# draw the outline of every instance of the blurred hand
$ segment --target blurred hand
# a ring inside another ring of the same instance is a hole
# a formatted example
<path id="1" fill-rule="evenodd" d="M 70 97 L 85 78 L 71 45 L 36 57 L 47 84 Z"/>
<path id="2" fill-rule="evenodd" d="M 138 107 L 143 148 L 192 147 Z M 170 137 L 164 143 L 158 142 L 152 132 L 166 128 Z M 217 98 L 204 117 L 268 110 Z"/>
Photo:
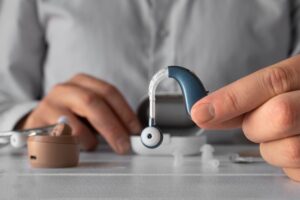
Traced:
<path id="1" fill-rule="evenodd" d="M 206 97 L 198 101 L 192 108 L 192 117 L 199 127 L 209 129 L 242 128 L 247 138 L 252 141 L 260 144 L 260 151 L 263 158 L 269 163 L 282 168 L 285 173 L 292 179 L 300 181 L 300 55 L 294 57 L 258 71 L 243 78 L 210 94 Z"/>
<path id="2" fill-rule="evenodd" d="M 58 84 L 51 90 L 47 96 L 43 98 L 39 104 L 27 117 L 20 128 L 24 129 L 42 126 L 56 123 L 59 117 L 63 115 L 67 116 L 74 135 L 79 136 L 80 142 L 83 149 L 88 150 L 92 150 L 96 147 L 98 143 L 95 135 L 90 127 L 79 118 L 85 118 L 95 130 L 103 136 L 115 152 L 122 154 L 126 153 L 130 149 L 129 136 L 130 133 L 136 133 L 140 132 L 141 126 L 136 116 L 120 92 L 113 86 L 105 82 L 85 74 L 78 74 L 66 83 Z"/>

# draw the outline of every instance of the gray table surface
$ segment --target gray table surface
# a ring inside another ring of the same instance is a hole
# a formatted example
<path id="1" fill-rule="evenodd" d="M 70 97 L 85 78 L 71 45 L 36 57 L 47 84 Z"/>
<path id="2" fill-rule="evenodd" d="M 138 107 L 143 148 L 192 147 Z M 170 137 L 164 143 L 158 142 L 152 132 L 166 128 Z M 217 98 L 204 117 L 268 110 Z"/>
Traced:
<path id="1" fill-rule="evenodd" d="M 196 156 L 184 157 L 181 163 L 174 165 L 174 159 L 171 157 L 149 157 L 134 155 L 118 156 L 107 150 L 100 149 L 93 153 L 82 152 L 80 156 L 80 164 L 77 168 L 59 169 L 34 169 L 30 167 L 26 159 L 26 150 L 14 150 L 9 147 L 0 148 L 0 199 L 211 199 L 300 199 L 300 183 L 293 182 L 283 175 L 280 169 L 270 166 L 265 163 L 241 164 L 235 164 L 230 162 L 228 158 L 229 153 L 236 152 L 240 150 L 257 148 L 252 146 L 216 146 L 216 156 L 221 162 L 218 170 L 205 169 L 201 164 L 200 155 Z"/>

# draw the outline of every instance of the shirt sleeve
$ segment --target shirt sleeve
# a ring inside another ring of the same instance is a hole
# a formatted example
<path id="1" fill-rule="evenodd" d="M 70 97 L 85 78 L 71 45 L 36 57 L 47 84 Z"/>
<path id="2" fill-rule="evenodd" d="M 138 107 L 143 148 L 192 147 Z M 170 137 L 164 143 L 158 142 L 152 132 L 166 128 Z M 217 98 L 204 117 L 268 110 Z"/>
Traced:
<path id="1" fill-rule="evenodd" d="M 9 130 L 13 129 L 17 122 L 24 116 L 34 108 L 37 104 L 42 92 L 43 68 L 43 60 L 46 48 L 46 44 L 43 35 L 43 31 L 38 19 L 36 0 L 3 0 L 1 4 L 0 17 L 0 131 Z"/>

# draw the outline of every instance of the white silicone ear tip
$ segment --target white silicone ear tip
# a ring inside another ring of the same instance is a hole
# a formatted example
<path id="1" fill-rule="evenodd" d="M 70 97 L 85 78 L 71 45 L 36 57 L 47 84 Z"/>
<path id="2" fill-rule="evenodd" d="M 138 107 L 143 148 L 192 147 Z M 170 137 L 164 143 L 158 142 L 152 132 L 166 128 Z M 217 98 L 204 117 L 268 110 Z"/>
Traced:
<path id="1" fill-rule="evenodd" d="M 203 152 L 214 152 L 214 147 L 213 146 L 208 144 L 204 144 L 201 148 L 200 151 Z"/>
<path id="2" fill-rule="evenodd" d="M 151 148 L 155 148 L 160 145 L 160 144 L 162 141 L 162 136 L 160 132 L 157 128 L 153 127 L 148 127 L 144 129 L 141 134 L 141 138 L 142 142 L 146 147 Z"/>
<path id="3" fill-rule="evenodd" d="M 60 116 L 58 119 L 58 123 L 61 123 L 68 124 L 68 122 L 69 122 L 67 117 L 65 116 Z"/>
<path id="4" fill-rule="evenodd" d="M 16 148 L 21 148 L 26 146 L 27 142 L 27 135 L 20 133 L 13 133 L 10 138 L 10 142 L 11 146 L 15 147 Z"/>

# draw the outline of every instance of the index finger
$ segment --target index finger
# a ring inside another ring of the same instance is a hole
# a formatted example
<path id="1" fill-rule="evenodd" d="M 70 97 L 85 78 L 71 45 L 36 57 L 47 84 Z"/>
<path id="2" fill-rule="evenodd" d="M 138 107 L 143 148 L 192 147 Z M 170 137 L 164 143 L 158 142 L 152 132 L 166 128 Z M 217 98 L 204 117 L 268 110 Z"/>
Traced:
<path id="1" fill-rule="evenodd" d="M 141 126 L 137 117 L 125 99 L 119 91 L 113 86 L 103 81 L 89 75 L 85 74 L 78 74 L 70 80 L 70 82 L 81 87 L 86 88 L 100 95 L 117 115 L 121 120 L 124 126 L 125 127 L 132 133 L 139 133 L 141 129 Z"/>
<path id="2" fill-rule="evenodd" d="M 242 118 L 244 114 L 258 107 L 271 98 L 277 95 L 291 91 L 296 90 L 300 88 L 300 66 L 300 56 L 296 56 L 260 70 L 251 74 L 228 85 L 212 93 L 206 97 L 198 101 L 193 107 L 191 112 L 192 114 L 192 118 L 197 124 L 203 128 L 212 128 L 216 127 L 220 128 L 224 127 L 228 128 L 228 124 L 233 127 L 238 127 L 242 121 L 240 118 Z"/>

